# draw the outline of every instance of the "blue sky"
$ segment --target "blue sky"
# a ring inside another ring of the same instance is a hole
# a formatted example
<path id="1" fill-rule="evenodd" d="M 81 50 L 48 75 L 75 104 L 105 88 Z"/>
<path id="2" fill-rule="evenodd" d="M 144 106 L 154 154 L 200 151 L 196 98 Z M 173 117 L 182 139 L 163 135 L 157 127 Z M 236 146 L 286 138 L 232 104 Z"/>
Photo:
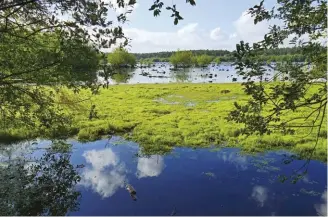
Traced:
<path id="1" fill-rule="evenodd" d="M 242 40 L 249 42 L 255 42 L 261 40 L 263 36 L 268 30 L 269 24 L 265 22 L 255 25 L 253 23 L 253 19 L 246 13 L 247 9 L 259 3 L 259 0 L 196 0 L 196 7 L 185 3 L 185 0 L 162 0 L 167 5 L 176 4 L 178 9 L 185 20 L 180 21 L 178 25 L 173 25 L 173 18 L 170 17 L 170 12 L 163 9 L 160 17 L 153 17 L 152 12 L 148 10 L 152 4 L 152 0 L 139 0 L 133 12 L 129 17 L 129 22 L 124 25 L 124 30 L 127 36 L 132 39 L 130 51 L 135 52 L 146 52 L 167 51 L 181 49 L 225 49 L 232 50 L 235 48 L 235 44 Z M 276 1 L 274 0 L 266 0 L 265 3 L 266 8 L 272 8 Z"/>

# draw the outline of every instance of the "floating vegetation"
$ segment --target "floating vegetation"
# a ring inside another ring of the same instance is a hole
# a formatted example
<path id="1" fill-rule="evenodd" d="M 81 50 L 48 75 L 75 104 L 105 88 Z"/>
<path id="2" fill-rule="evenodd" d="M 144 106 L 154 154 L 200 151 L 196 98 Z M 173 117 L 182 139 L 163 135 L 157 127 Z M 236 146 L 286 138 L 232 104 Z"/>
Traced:
<path id="1" fill-rule="evenodd" d="M 257 171 L 258 172 L 262 172 L 266 173 L 274 171 L 279 171 L 280 169 L 281 168 L 277 167 L 270 165 L 270 164 L 274 162 L 274 159 L 272 158 L 264 158 L 260 159 L 253 159 L 251 162 L 251 163 L 253 166 L 258 168 Z"/>
<path id="2" fill-rule="evenodd" d="M 239 83 L 223 84 L 189 84 L 156 84 L 116 85 L 101 89 L 98 95 L 93 95 L 87 90 L 82 90 L 77 94 L 69 94 L 70 90 L 65 90 L 66 95 L 78 99 L 84 99 L 89 98 L 96 107 L 97 117 L 89 121 L 90 101 L 84 101 L 77 107 L 63 107 L 63 112 L 73 117 L 72 124 L 63 132 L 71 136 L 76 136 L 79 141 L 89 141 L 96 140 L 109 135 L 120 135 L 124 138 L 138 143 L 142 149 L 152 153 L 166 153 L 177 147 L 185 147 L 208 148 L 212 145 L 221 145 L 224 141 L 227 147 L 238 147 L 244 152 L 251 153 L 264 152 L 262 151 L 283 149 L 294 152 L 298 155 L 307 156 L 311 151 L 317 135 L 314 131 L 311 135 L 307 128 L 298 129 L 295 135 L 287 135 L 276 132 L 262 136 L 252 135 L 248 136 L 243 133 L 243 125 L 227 121 L 226 118 L 233 109 L 235 100 L 241 104 L 249 99 L 243 92 L 243 88 Z M 48 131 L 34 131 L 36 129 L 16 128 L 0 129 L 0 140 L 7 137 L 24 139 L 35 138 L 45 138 L 49 135 Z M 326 137 L 322 137 L 312 155 L 314 159 L 327 160 L 327 154 Z M 304 110 L 286 113 L 281 116 L 281 120 L 291 119 L 308 111 Z M 278 170 L 278 168 L 269 167 L 259 161 L 257 166 L 270 171 Z M 269 114 L 270 108 L 263 108 L 263 112 Z M 230 93 L 221 93 L 222 90 L 230 90 Z M 327 128 L 324 124 L 322 131 L 327 132 Z M 270 88 L 271 82 L 266 86 Z"/>
<path id="3" fill-rule="evenodd" d="M 312 196 L 317 196 L 322 194 L 320 192 L 312 191 L 314 190 L 309 191 L 303 188 L 300 190 L 300 193 L 306 194 Z"/>
<path id="4" fill-rule="evenodd" d="M 211 178 L 216 178 L 216 175 L 214 173 L 210 172 L 204 172 L 201 174 L 203 174 Z"/>
<path id="5" fill-rule="evenodd" d="M 210 149 L 210 152 L 216 152 L 221 151 L 221 148 L 219 147 L 214 148 Z"/>

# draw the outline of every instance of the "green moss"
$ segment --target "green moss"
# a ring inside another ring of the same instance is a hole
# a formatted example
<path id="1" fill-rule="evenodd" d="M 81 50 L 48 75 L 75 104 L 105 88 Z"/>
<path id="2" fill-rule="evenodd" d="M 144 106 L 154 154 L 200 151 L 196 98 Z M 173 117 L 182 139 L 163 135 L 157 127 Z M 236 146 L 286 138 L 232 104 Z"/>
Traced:
<path id="1" fill-rule="evenodd" d="M 317 196 L 321 194 L 322 193 L 311 190 L 310 191 L 303 188 L 299 191 L 304 194 L 306 194 L 312 196 Z"/>
<path id="2" fill-rule="evenodd" d="M 99 95 L 91 97 L 91 101 L 85 101 L 77 105 L 69 105 L 65 108 L 67 113 L 73 117 L 72 129 L 67 129 L 69 135 L 76 135 L 79 140 L 84 141 L 97 140 L 103 136 L 117 134 L 139 143 L 144 152 L 151 153 L 167 153 L 174 147 L 209 147 L 213 145 L 217 147 L 229 146 L 234 147 L 240 147 L 245 151 L 250 153 L 261 152 L 268 150 L 283 149 L 294 151 L 304 157 L 309 156 L 315 142 L 316 132 L 309 134 L 308 128 L 297 129 L 294 135 L 284 135 L 277 133 L 261 136 L 254 135 L 248 136 L 243 135 L 242 125 L 227 121 L 225 118 L 234 107 L 232 102 L 236 101 L 240 103 L 245 102 L 248 98 L 243 92 L 241 84 L 184 84 L 155 84 L 119 85 L 111 86 L 107 89 L 101 89 Z M 320 139 L 312 158 L 326 161 L 326 137 L 327 129 L 325 125 L 320 135 Z M 15 129 L 11 132 L 4 132 L 0 130 L 0 136 L 4 135 L 22 138 L 27 138 L 31 136 L 48 137 L 41 133 L 25 129 L 20 132 Z M 85 89 L 76 96 L 69 91 L 65 90 L 58 98 L 69 102 L 71 98 L 82 100 L 90 97 L 91 93 Z M 290 119 L 298 115 L 307 115 L 307 107 L 292 112 L 284 113 L 281 119 Z M 91 104 L 95 104 L 98 118 L 89 121 L 89 110 Z M 299 123 L 297 119 L 294 123 Z"/>
<path id="3" fill-rule="evenodd" d="M 211 172 L 204 172 L 201 174 L 203 174 L 209 177 L 210 178 L 216 178 L 215 174 Z"/>

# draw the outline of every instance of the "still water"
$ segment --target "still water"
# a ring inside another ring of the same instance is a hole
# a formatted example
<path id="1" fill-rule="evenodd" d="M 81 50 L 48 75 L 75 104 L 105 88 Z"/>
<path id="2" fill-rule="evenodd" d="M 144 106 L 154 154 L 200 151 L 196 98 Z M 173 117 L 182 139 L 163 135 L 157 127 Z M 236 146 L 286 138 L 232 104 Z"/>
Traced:
<path id="1" fill-rule="evenodd" d="M 174 83 L 178 82 L 199 83 L 221 83 L 244 82 L 243 77 L 236 74 L 235 68 L 232 63 L 228 63 L 215 64 L 211 64 L 207 67 L 201 68 L 186 68 L 177 70 L 173 70 L 171 65 L 168 63 L 155 63 L 150 67 L 145 68 L 141 68 L 138 65 L 137 68 L 129 70 L 126 69 L 121 71 L 114 75 L 108 80 L 109 84 L 128 83 L 126 84 L 149 83 Z M 263 77 L 263 81 L 267 80 L 268 81 L 272 80 L 273 76 L 277 72 L 272 69 L 268 67 L 264 67 L 266 71 Z M 254 81 L 259 81 L 259 78 L 253 78 Z M 101 78 L 99 82 L 102 82 Z"/>
<path id="2" fill-rule="evenodd" d="M 140 154 L 140 150 L 138 144 L 124 140 L 119 137 L 113 137 L 110 141 L 106 139 L 82 144 L 76 141 L 69 141 L 72 146 L 69 151 L 68 160 L 57 164 L 50 158 L 46 160 L 47 169 L 43 170 L 44 176 L 38 184 L 33 187 L 33 183 L 22 185 L 22 178 L 9 177 L 12 183 L 2 179 L 0 195 L 8 198 L 1 198 L 0 215 L 8 214 L 3 208 L 6 200 L 19 204 L 18 198 L 23 198 L 24 209 L 17 205 L 18 208 L 12 207 L 14 214 L 35 214 L 52 215 L 56 214 L 77 215 L 322 215 L 326 214 L 327 192 L 327 164 L 312 160 L 308 166 L 308 172 L 305 177 L 294 184 L 288 180 L 283 183 L 277 179 L 279 175 L 291 175 L 294 170 L 300 168 L 305 161 L 295 160 L 286 165 L 286 160 L 290 153 L 283 151 L 270 152 L 254 155 L 242 154 L 238 149 L 230 148 L 219 149 L 215 148 L 201 149 L 177 148 L 165 156 L 157 155 L 145 156 Z M 41 141 L 31 144 L 27 143 L 1 147 L 1 171 L 14 159 L 26 159 L 28 163 L 38 165 L 37 160 L 47 151 L 51 141 Z M 64 171 L 74 169 L 81 178 L 75 183 L 68 185 L 72 176 Z M 136 194 L 132 196 L 127 189 L 127 185 L 133 186 Z M 34 203 L 28 204 L 29 200 L 35 201 L 35 197 L 40 199 L 40 204 Z M 54 186 L 47 189 L 43 183 Z M 18 191 L 14 186 L 24 186 Z M 56 153 L 57 158 L 64 154 Z M 20 177 L 25 174 L 18 174 Z"/>

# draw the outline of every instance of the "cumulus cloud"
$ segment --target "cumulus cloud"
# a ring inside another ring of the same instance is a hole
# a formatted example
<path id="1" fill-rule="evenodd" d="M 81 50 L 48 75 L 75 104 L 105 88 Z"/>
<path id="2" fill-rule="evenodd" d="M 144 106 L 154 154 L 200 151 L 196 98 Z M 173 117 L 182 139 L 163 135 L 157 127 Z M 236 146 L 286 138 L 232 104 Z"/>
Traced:
<path id="1" fill-rule="evenodd" d="M 200 29 L 197 25 L 193 23 L 185 26 L 175 32 L 155 32 L 134 28 L 129 28 L 124 30 L 127 36 L 132 39 L 131 46 L 132 46 L 131 51 L 134 52 L 149 52 L 170 51 L 179 49 L 183 50 L 198 49 L 232 49 L 236 45 L 226 40 L 220 41 L 211 40 L 210 35 L 205 31 Z"/>
<path id="2" fill-rule="evenodd" d="M 110 148 L 102 150 L 96 150 L 86 151 L 83 155 L 87 162 L 91 164 L 91 168 L 87 168 L 82 172 L 81 179 L 82 177 L 80 184 L 87 188 L 91 188 L 93 191 L 98 193 L 101 197 L 105 198 L 114 195 L 119 188 L 124 187 L 124 183 L 126 179 L 126 169 L 124 164 L 119 162 L 119 158 Z"/>
<path id="3" fill-rule="evenodd" d="M 268 189 L 262 186 L 256 185 L 258 186 L 254 186 L 253 188 L 251 197 L 256 201 L 258 202 L 259 206 L 263 207 L 268 197 Z"/>
<path id="4" fill-rule="evenodd" d="M 234 28 L 235 26 L 236 33 L 240 39 L 250 43 L 256 42 L 262 40 L 263 40 L 263 36 L 268 32 L 269 24 L 267 21 L 260 22 L 255 25 L 253 17 L 246 11 L 245 10 L 237 20 L 233 22 Z"/>
<path id="5" fill-rule="evenodd" d="M 254 19 L 245 11 L 231 24 L 234 28 L 232 32 L 227 32 L 219 26 L 209 30 L 201 29 L 199 23 L 190 23 L 180 28 L 179 30 L 171 32 L 148 31 L 148 30 L 136 28 L 125 28 L 124 30 L 127 36 L 132 39 L 131 46 L 131 52 L 147 52 L 170 51 L 180 49 L 184 50 L 195 49 L 221 49 L 234 50 L 237 43 L 242 40 L 252 43 L 263 39 L 264 34 L 268 32 L 269 25 L 266 21 L 254 25 Z"/>
<path id="6" fill-rule="evenodd" d="M 179 36 L 184 36 L 188 34 L 195 33 L 197 29 L 198 25 L 198 23 L 191 23 L 187 25 L 182 28 L 177 32 Z"/>
<path id="7" fill-rule="evenodd" d="M 236 38 L 237 36 L 237 34 L 235 33 L 233 33 L 229 35 L 230 40 L 232 38 Z"/>
<path id="8" fill-rule="evenodd" d="M 166 51 L 170 51 L 178 49 L 202 49 L 207 44 L 205 43 L 203 33 L 198 29 L 198 25 L 194 23 L 185 26 L 175 32 L 155 32 L 134 28 L 129 28 L 124 30 L 127 36 L 132 39 L 132 44 L 131 42 L 133 52 L 147 52 Z"/>
<path id="9" fill-rule="evenodd" d="M 164 164 L 164 160 L 162 156 L 157 155 L 153 155 L 149 158 L 138 158 L 137 168 L 137 172 L 136 175 L 138 178 L 151 177 L 159 176 L 163 170 L 165 165 Z"/>
<path id="10" fill-rule="evenodd" d="M 213 40 L 221 40 L 225 38 L 225 34 L 223 33 L 220 27 L 218 27 L 214 29 L 210 32 L 210 38 Z"/>
<path id="11" fill-rule="evenodd" d="M 215 28 L 204 30 L 199 23 L 192 23 L 182 26 L 176 31 L 150 31 L 145 29 L 135 28 L 124 28 L 124 33 L 132 40 L 131 45 L 131 52 L 149 52 L 170 51 L 174 51 L 178 49 L 184 50 L 201 49 L 221 49 L 234 50 L 237 43 L 238 43 L 242 40 L 251 44 L 263 40 L 265 34 L 269 32 L 270 26 L 274 24 L 280 25 L 282 24 L 279 20 L 267 21 L 263 21 L 254 25 L 254 18 L 245 10 L 236 20 L 231 23 L 233 29 L 229 32 L 224 29 L 220 26 L 216 26 Z M 283 45 L 284 47 L 293 46 L 288 43 L 295 36 L 291 35 L 288 39 L 285 40 Z M 310 38 L 305 35 L 301 39 L 306 41 Z"/>

